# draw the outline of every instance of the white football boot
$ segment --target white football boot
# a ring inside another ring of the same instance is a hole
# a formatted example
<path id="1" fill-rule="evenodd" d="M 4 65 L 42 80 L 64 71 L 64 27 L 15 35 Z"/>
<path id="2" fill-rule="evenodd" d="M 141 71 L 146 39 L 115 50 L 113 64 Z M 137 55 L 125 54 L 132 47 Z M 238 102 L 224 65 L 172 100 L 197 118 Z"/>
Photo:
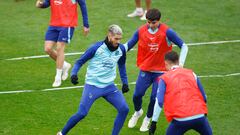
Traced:
<path id="1" fill-rule="evenodd" d="M 141 110 L 137 112 L 135 110 L 135 112 L 132 116 L 128 123 L 128 127 L 131 128 L 135 127 L 139 118 L 142 116 L 143 112 L 142 108 Z"/>
<path id="2" fill-rule="evenodd" d="M 139 19 L 142 20 L 144 20 L 142 21 L 147 20 L 146 17 L 147 10 L 145 10 L 145 11 L 141 18 Z"/>
<path id="3" fill-rule="evenodd" d="M 143 121 L 142 126 L 141 124 L 140 130 L 141 132 L 145 132 L 149 130 L 149 127 L 148 129 L 150 122 L 151 119 L 146 116 Z"/>
<path id="4" fill-rule="evenodd" d="M 62 135 L 62 133 L 60 132 L 58 132 L 57 135 Z"/>
<path id="5" fill-rule="evenodd" d="M 140 9 L 136 9 L 131 13 L 126 16 L 131 17 L 135 17 L 139 16 L 139 17 L 143 16 L 144 12 L 142 8 L 138 8 Z"/>
<path id="6" fill-rule="evenodd" d="M 62 80 L 65 81 L 67 79 L 69 74 L 68 73 L 69 69 L 70 71 L 71 65 L 72 64 L 68 63 L 63 67 Z"/>
<path id="7" fill-rule="evenodd" d="M 52 87 L 59 87 L 61 84 L 61 79 L 59 79 L 55 78 L 55 80 L 53 84 L 52 83 Z"/>

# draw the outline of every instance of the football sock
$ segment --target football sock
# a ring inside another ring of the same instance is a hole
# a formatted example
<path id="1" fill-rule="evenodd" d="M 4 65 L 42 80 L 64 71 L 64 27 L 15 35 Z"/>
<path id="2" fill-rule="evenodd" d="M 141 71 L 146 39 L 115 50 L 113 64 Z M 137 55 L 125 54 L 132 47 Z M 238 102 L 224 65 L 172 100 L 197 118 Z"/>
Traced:
<path id="1" fill-rule="evenodd" d="M 149 121 L 152 119 L 150 118 L 148 118 L 147 115 L 144 119 L 144 120 Z"/>
<path id="2" fill-rule="evenodd" d="M 143 9 L 141 8 L 136 8 L 136 11 L 139 12 L 143 12 Z"/>
<path id="3" fill-rule="evenodd" d="M 138 115 L 142 114 L 140 113 L 142 109 L 138 110 L 140 111 L 136 111 L 136 114 Z"/>
<path id="4" fill-rule="evenodd" d="M 67 66 L 68 62 L 64 61 L 63 65 L 63 69 L 64 68 Z"/>
<path id="5" fill-rule="evenodd" d="M 60 79 L 61 80 L 62 73 L 62 69 L 56 69 L 56 74 L 55 79 Z"/>

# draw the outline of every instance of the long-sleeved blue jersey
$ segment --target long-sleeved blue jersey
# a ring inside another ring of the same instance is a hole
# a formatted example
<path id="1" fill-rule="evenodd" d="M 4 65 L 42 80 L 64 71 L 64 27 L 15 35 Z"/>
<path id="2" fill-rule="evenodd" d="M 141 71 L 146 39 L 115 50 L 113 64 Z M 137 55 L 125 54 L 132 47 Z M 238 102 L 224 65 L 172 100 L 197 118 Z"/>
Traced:
<path id="1" fill-rule="evenodd" d="M 118 49 L 114 51 L 110 51 L 104 41 L 102 41 L 96 43 L 86 50 L 86 52 L 81 56 L 79 60 L 77 60 L 72 70 L 71 76 L 72 75 L 77 75 L 78 71 L 79 71 L 83 64 L 89 60 L 86 76 L 85 81 L 87 84 L 94 85 L 100 88 L 106 87 L 107 86 L 113 83 L 116 77 L 116 66 L 118 63 L 118 66 L 120 74 L 121 79 L 123 84 L 128 84 L 128 80 L 127 78 L 125 62 L 126 62 L 126 51 L 125 47 L 121 44 L 120 43 Z"/>

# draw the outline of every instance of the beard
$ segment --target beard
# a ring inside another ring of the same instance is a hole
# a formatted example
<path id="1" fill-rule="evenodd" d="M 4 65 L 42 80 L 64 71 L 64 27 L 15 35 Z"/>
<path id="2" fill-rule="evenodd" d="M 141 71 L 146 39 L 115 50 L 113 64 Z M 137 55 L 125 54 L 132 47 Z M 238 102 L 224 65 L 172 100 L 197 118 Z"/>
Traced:
<path id="1" fill-rule="evenodd" d="M 104 42 L 107 46 L 110 51 L 114 51 L 118 49 L 118 46 L 115 47 L 113 44 L 114 43 L 107 38 L 109 37 L 106 37 L 104 41 Z"/>

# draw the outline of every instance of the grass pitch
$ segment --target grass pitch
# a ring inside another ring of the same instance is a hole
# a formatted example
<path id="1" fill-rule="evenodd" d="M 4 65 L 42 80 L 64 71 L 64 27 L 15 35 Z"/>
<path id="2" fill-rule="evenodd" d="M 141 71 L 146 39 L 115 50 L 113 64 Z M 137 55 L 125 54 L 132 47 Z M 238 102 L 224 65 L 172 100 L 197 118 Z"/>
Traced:
<path id="1" fill-rule="evenodd" d="M 31 0 L 24 0 L 17 2 L 14 0 L 2 0 L 0 3 L 0 55 L 0 92 L 7 91 L 33 90 L 33 92 L 26 93 L 6 94 L 0 94 L 0 135 L 49 135 L 56 134 L 65 124 L 71 115 L 76 112 L 78 107 L 81 96 L 82 88 L 57 91 L 43 91 L 41 90 L 51 88 L 55 73 L 55 65 L 52 60 L 48 58 L 30 59 L 14 61 L 9 61 L 4 59 L 19 57 L 41 55 L 45 55 L 43 47 L 44 41 L 44 35 L 48 25 L 49 19 L 49 9 L 42 10 L 35 8 L 35 1 Z M 161 1 L 152 1 L 152 7 L 161 9 L 162 15 L 162 22 L 167 24 L 176 31 L 183 40 L 187 43 L 233 40 L 240 40 L 240 15 L 240 4 L 238 0 L 210 0 L 206 1 L 198 0 L 193 1 L 189 0 L 175 1 L 159 0 Z M 71 43 L 66 49 L 66 53 L 75 52 L 83 52 L 94 42 L 104 39 L 107 32 L 107 27 L 111 24 L 119 24 L 123 29 L 124 33 L 122 43 L 124 43 L 129 39 L 139 26 L 145 23 L 137 18 L 127 18 L 126 15 L 134 10 L 134 1 L 117 1 L 113 0 L 103 1 L 99 0 L 91 1 L 87 1 L 90 26 L 90 33 L 87 37 L 83 37 L 81 17 L 79 26 L 75 30 L 74 36 Z M 205 89 L 208 99 L 208 107 L 209 111 L 208 118 L 213 130 L 213 134 L 218 135 L 240 135 L 239 125 L 240 121 L 239 112 L 240 93 L 239 88 L 240 76 L 239 76 L 217 77 L 206 77 L 200 78 Z M 189 46 L 189 51 L 185 65 L 185 67 L 193 69 L 197 75 L 223 75 L 240 72 L 240 43 L 230 43 L 226 44 L 221 44 L 198 46 Z M 70 131 L 69 135 L 102 135 L 111 134 L 114 119 L 116 115 L 116 110 L 103 99 L 99 99 L 93 105 L 87 117 L 79 123 Z M 132 97 L 134 90 L 134 85 L 130 85 L 131 91 L 125 95 L 130 111 L 120 135 L 146 135 L 149 133 L 141 133 L 139 129 L 143 118 L 140 119 L 136 127 L 132 129 L 127 129 L 127 123 L 134 111 L 133 108 Z M 137 77 L 138 71 L 136 67 L 136 51 L 132 51 L 127 54 L 127 69 L 129 82 L 135 82 Z M 159 120 L 156 135 L 164 135 L 168 124 L 163 113 L 162 113 Z M 79 71 L 80 85 L 83 85 L 87 64 Z M 147 107 L 150 96 L 150 90 L 148 90 L 143 102 L 143 108 L 145 112 Z M 73 64 L 81 55 L 75 55 L 73 56 L 66 56 L 66 60 Z M 68 79 L 61 87 L 66 87 L 73 86 Z M 196 135 L 196 132 L 190 131 L 186 135 Z M 116 81 L 117 84 L 121 84 L 119 76 Z M 179 51 L 177 47 L 173 49 Z"/>

